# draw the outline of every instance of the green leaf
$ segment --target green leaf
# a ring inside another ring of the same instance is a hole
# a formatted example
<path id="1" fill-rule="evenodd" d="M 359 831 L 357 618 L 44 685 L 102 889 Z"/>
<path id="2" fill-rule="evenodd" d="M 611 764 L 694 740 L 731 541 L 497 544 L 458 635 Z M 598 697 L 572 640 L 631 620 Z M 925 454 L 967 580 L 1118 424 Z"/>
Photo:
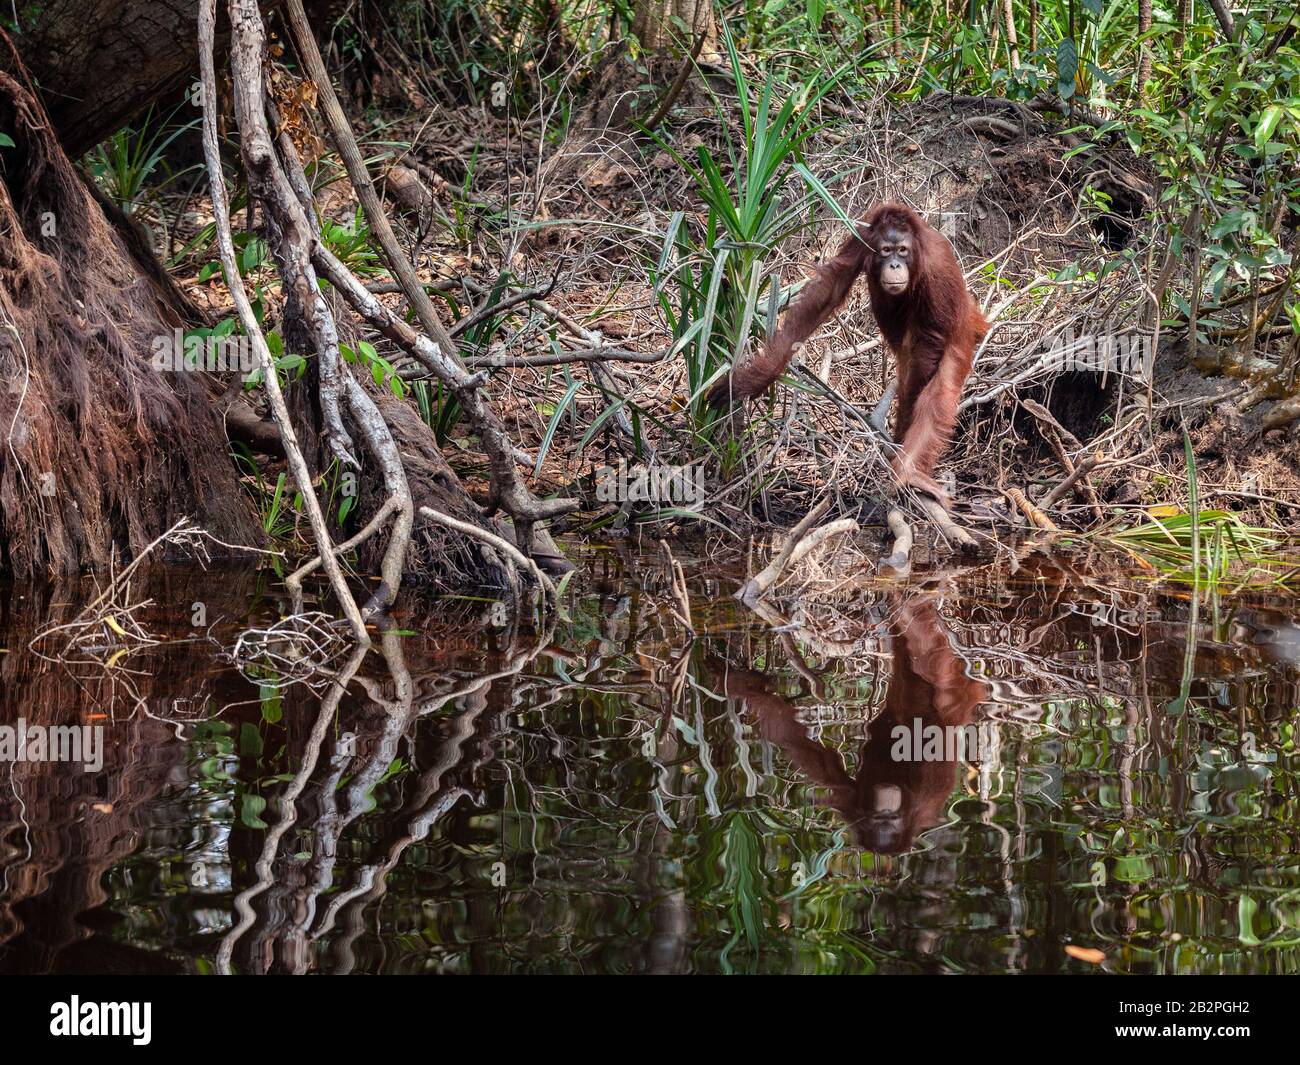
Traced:
<path id="1" fill-rule="evenodd" d="M 546 455 L 551 445 L 554 435 L 565 412 L 573 400 L 582 382 L 574 379 L 570 384 L 550 420 L 539 449 L 535 470 L 535 475 L 539 475 Z"/>
<path id="2" fill-rule="evenodd" d="M 350 513 L 354 509 L 357 499 L 355 495 L 345 496 L 338 510 L 338 523 L 341 527 Z"/>
<path id="3" fill-rule="evenodd" d="M 597 416 L 581 439 L 578 450 L 584 449 L 603 424 L 622 409 L 626 401 L 621 398 L 609 406 Z"/>
<path id="4" fill-rule="evenodd" d="M 1075 81 L 1078 70 L 1078 53 L 1076 44 L 1072 38 L 1065 37 L 1057 45 L 1057 64 L 1058 92 L 1062 99 L 1068 100 L 1075 94 Z"/>
<path id="5" fill-rule="evenodd" d="M 1256 145 L 1262 149 L 1266 145 L 1285 113 L 1283 106 L 1275 104 L 1265 109 L 1260 118 L 1255 130 L 1254 140 Z"/>
<path id="6" fill-rule="evenodd" d="M 813 192 L 829 207 L 839 220 L 847 226 L 851 232 L 857 233 L 857 227 L 822 182 L 802 162 L 796 162 L 793 167 Z"/>

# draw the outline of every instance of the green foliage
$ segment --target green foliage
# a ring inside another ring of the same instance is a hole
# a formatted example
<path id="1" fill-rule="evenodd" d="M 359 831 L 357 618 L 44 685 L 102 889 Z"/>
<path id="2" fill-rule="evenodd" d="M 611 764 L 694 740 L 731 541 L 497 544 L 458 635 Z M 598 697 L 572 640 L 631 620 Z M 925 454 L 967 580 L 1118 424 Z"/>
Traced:
<path id="1" fill-rule="evenodd" d="M 1275 585 L 1291 578 L 1295 571 L 1281 556 L 1282 541 L 1269 530 L 1250 526 L 1231 512 L 1201 508 L 1197 468 L 1190 440 L 1184 432 L 1184 450 L 1187 475 L 1187 510 L 1183 513 L 1161 516 L 1151 515 L 1147 521 L 1121 530 L 1100 533 L 1099 538 L 1137 557 L 1164 578 L 1198 588 L 1217 590 L 1228 583 L 1238 587 Z"/>
<path id="2" fill-rule="evenodd" d="M 390 391 L 398 398 L 404 398 L 407 392 L 407 387 L 400 377 L 397 370 L 389 361 L 379 354 L 373 344 L 360 339 L 355 349 L 345 344 L 339 344 L 340 353 L 345 362 L 365 368 L 369 372 L 375 384 Z"/>
<path id="3" fill-rule="evenodd" d="M 179 125 L 171 125 L 167 120 L 155 121 L 152 107 L 138 130 L 126 126 L 90 151 L 85 158 L 85 166 L 102 191 L 128 215 L 135 213 L 146 197 L 146 191 L 151 183 L 156 191 L 185 174 L 199 168 L 199 164 L 172 172 L 166 158 L 167 150 L 176 139 L 198 125 L 198 119 Z"/>
<path id="4" fill-rule="evenodd" d="M 370 228 L 359 205 L 349 223 L 341 223 L 327 217 L 320 219 L 321 237 L 322 243 L 357 276 L 373 276 L 387 272 L 387 268 L 372 242 Z"/>
<path id="5" fill-rule="evenodd" d="M 779 278 L 766 270 L 766 260 L 776 246 L 802 225 L 807 196 L 786 200 L 789 178 L 798 173 L 809 188 L 834 206 L 822 184 L 799 162 L 800 147 L 816 129 L 811 120 L 817 102 L 838 83 L 838 73 L 794 85 L 782 103 L 777 105 L 778 77 L 770 72 L 759 89 L 757 106 L 751 105 L 751 87 L 729 26 L 724 21 L 722 30 L 743 123 L 738 143 L 728 132 L 725 157 L 719 160 L 702 144 L 690 160 L 664 137 L 655 138 L 691 176 L 695 193 L 708 210 L 701 228 L 687 223 L 684 211 L 673 214 L 651 274 L 654 295 L 673 336 L 673 353 L 685 358 L 692 420 L 701 432 L 709 421 L 703 394 L 765 329 L 771 329 L 780 303 Z M 728 128 L 728 105 L 714 98 L 723 130 Z"/>

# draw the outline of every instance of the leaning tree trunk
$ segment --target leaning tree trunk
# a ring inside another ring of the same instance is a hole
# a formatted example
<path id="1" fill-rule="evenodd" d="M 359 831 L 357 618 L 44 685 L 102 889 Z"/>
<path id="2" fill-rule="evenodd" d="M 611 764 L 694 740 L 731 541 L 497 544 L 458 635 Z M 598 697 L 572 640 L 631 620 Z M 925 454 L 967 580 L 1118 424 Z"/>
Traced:
<path id="1" fill-rule="evenodd" d="M 196 80 L 197 65 L 196 41 L 199 0 L 52 0 L 40 5 L 21 5 L 18 12 L 19 29 L 15 39 L 27 68 L 41 93 L 65 151 L 74 159 L 146 112 L 151 105 L 181 100 Z M 333 0 L 313 0 L 307 5 L 313 13 L 324 12 Z M 11 57 L 0 52 L 0 68 L 14 73 Z M 265 0 L 263 8 L 269 11 L 279 6 L 281 0 Z M 228 39 L 228 30 L 224 30 L 217 44 L 224 52 Z"/>
<path id="2" fill-rule="evenodd" d="M 674 51 L 679 53 L 693 45 L 693 41 L 682 41 L 683 26 L 689 28 L 692 37 L 705 36 L 701 52 L 707 56 L 717 52 L 717 28 L 713 13 L 712 0 L 636 0 L 631 31 L 646 52 L 661 54 Z"/>

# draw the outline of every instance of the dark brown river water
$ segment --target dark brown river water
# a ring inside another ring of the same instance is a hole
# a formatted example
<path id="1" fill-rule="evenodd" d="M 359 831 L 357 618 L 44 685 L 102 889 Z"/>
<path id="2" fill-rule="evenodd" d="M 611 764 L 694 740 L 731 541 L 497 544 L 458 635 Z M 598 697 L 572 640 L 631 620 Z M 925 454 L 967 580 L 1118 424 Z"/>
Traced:
<path id="1" fill-rule="evenodd" d="M 521 972 L 1295 972 L 1300 970 L 1300 761 L 1296 747 L 1300 606 L 1288 596 L 1247 595 L 1191 602 L 1186 591 L 1040 559 L 1011 574 L 1002 564 L 859 590 L 836 613 L 778 632 L 730 598 L 737 583 L 711 563 L 685 561 L 695 640 L 674 614 L 667 573 L 654 553 L 590 550 L 550 630 L 505 625 L 488 599 L 411 600 L 377 650 L 360 662 L 326 655 L 348 683 L 284 684 L 299 661 L 230 657 L 241 631 L 272 625 L 284 608 L 273 574 L 240 568 L 161 569 L 137 589 L 155 646 L 94 648 L 72 667 L 39 658 L 27 645 L 46 619 L 68 620 L 88 588 L 0 587 L 0 727 L 76 725 L 99 730 L 102 766 L 11 753 L 0 765 L 0 972 L 486 973 Z M 961 730 L 967 749 L 928 745 L 931 725 Z"/>

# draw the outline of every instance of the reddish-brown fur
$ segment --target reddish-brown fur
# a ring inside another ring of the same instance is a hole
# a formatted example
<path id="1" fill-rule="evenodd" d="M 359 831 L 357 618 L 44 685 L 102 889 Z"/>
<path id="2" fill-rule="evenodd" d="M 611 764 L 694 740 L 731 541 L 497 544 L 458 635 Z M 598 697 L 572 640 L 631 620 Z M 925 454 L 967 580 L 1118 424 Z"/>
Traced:
<path id="1" fill-rule="evenodd" d="M 989 325 L 966 288 L 962 272 L 948 241 L 905 205 L 887 203 L 876 207 L 811 279 L 785 315 L 775 335 L 756 356 L 738 365 L 709 394 L 710 405 L 722 407 L 730 400 L 752 398 L 762 393 L 782 375 L 800 345 L 843 304 L 859 274 L 866 271 L 873 313 L 897 364 L 898 392 L 895 437 L 901 448 L 893 463 L 900 482 L 925 491 L 946 504 L 946 496 L 933 477 L 934 466 L 951 441 L 960 394 L 971 367 L 975 349 Z M 893 226 L 910 231 L 913 242 L 911 276 L 907 289 L 895 297 L 880 286 L 872 237 Z"/>
<path id="2" fill-rule="evenodd" d="M 912 849 L 917 835 L 939 822 L 956 783 L 958 763 L 947 754 L 941 760 L 895 761 L 895 726 L 913 727 L 918 718 L 922 726 L 967 726 L 976 719 L 979 706 L 990 697 L 990 686 L 971 677 L 963 653 L 954 646 L 934 600 L 920 597 L 901 601 L 890 625 L 893 662 L 882 715 L 873 722 L 853 775 L 849 774 L 840 751 L 810 736 L 807 724 L 798 718 L 796 705 L 777 691 L 774 679 L 763 673 L 727 665 L 722 685 L 728 698 L 744 700 L 746 711 L 755 718 L 758 737 L 777 743 L 791 763 L 814 784 L 824 789 L 825 799 L 852 828 L 861 845 L 880 853 L 897 853 Z M 897 795 L 899 800 L 887 814 L 878 798 L 886 791 Z"/>

